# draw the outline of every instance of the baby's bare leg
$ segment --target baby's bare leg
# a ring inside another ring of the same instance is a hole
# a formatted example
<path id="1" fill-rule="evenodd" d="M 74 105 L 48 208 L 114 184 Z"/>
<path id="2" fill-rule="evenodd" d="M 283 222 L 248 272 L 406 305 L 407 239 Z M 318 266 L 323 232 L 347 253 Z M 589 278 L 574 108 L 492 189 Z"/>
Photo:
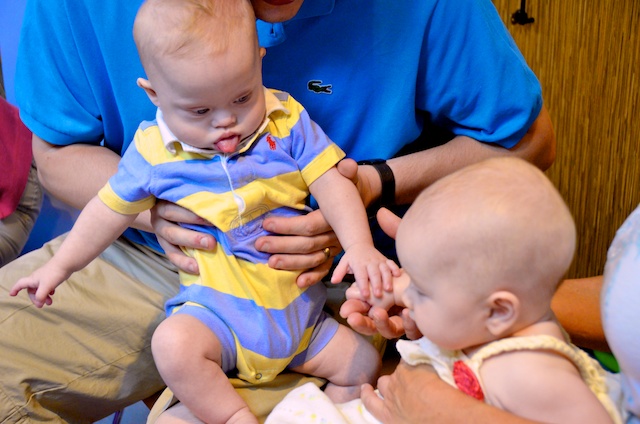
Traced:
<path id="1" fill-rule="evenodd" d="M 203 422 L 194 416 L 188 408 L 182 403 L 178 403 L 161 414 L 153 424 L 203 424 Z M 258 422 L 251 412 L 247 410 L 234 414 L 231 420 L 226 423 L 229 424 L 238 424 L 249 423 L 253 424 Z"/>
<path id="2" fill-rule="evenodd" d="M 381 360 L 379 352 L 365 338 L 343 325 L 340 325 L 335 335 L 326 346 L 313 358 L 293 370 L 299 372 L 325 378 L 329 380 L 325 393 L 336 403 L 341 403 L 360 397 L 360 388 L 363 383 L 375 384 L 381 368 Z"/>
<path id="3" fill-rule="evenodd" d="M 180 408 L 171 408 L 160 416 L 157 423 L 186 423 L 203 421 L 210 424 L 223 423 L 258 423 L 257 418 L 251 414 L 247 405 L 233 388 L 220 366 L 222 351 L 221 343 L 214 333 L 199 320 L 187 314 L 178 314 L 167 318 L 157 329 L 152 338 L 152 350 L 155 361 L 162 378 L 181 402 Z"/>

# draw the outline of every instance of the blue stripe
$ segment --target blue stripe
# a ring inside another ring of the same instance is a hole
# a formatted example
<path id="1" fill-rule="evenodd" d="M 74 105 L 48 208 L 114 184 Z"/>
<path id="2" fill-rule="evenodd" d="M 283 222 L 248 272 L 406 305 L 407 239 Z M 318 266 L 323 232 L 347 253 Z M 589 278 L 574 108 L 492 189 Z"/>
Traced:
<path id="1" fill-rule="evenodd" d="M 291 208 L 282 207 L 274 210 L 251 221 L 245 224 L 240 228 L 234 229 L 225 233 L 215 226 L 208 226 L 189 224 L 180 224 L 186 228 L 209 234 L 215 237 L 219 245 L 224 251 L 227 256 L 234 256 L 252 263 L 267 263 L 270 256 L 270 254 L 256 250 L 255 245 L 257 238 L 274 234 L 262 228 L 262 223 L 267 216 L 272 215 L 286 217 L 291 217 L 298 216 L 306 212 Z"/>
<path id="2" fill-rule="evenodd" d="M 281 310 L 263 308 L 259 306 L 252 300 L 236 298 L 207 287 L 196 285 L 183 288 L 177 296 L 167 302 L 165 308 L 169 316 L 173 309 L 188 301 L 199 304 L 211 310 L 232 329 L 244 348 L 260 354 L 270 358 L 289 358 L 296 352 L 306 329 L 314 326 L 321 313 L 326 297 L 326 288 L 321 284 L 316 284 L 307 290 L 286 308 Z"/>

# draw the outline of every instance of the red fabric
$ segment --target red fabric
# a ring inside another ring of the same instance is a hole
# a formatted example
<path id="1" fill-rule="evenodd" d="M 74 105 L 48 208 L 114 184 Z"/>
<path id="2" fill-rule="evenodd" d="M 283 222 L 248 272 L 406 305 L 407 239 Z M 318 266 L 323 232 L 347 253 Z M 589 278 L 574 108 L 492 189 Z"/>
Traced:
<path id="1" fill-rule="evenodd" d="M 453 369 L 453 378 L 458 388 L 463 392 L 481 401 L 484 401 L 484 395 L 480 385 L 473 371 L 462 361 L 455 361 Z"/>
<path id="2" fill-rule="evenodd" d="M 0 220 L 15 211 L 26 185 L 32 159 L 31 133 L 22 122 L 19 117 L 18 109 L 0 97 Z"/>

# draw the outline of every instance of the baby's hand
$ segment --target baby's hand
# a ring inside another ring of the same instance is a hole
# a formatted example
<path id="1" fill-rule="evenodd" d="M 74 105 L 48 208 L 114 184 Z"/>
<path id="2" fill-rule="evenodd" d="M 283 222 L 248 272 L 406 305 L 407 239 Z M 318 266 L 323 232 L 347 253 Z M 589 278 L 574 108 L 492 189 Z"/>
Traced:
<path id="1" fill-rule="evenodd" d="M 38 269 L 28 277 L 21 278 L 13 287 L 9 293 L 12 296 L 16 296 L 22 290 L 26 289 L 30 299 L 36 307 L 41 308 L 46 305 L 51 305 L 53 301 L 52 297 L 55 292 L 55 288 L 65 280 L 69 275 L 62 275 L 58 272 L 52 272 L 52 270 L 45 270 L 46 266 Z"/>
<path id="2" fill-rule="evenodd" d="M 397 277 L 401 274 L 401 270 L 395 262 L 387 258 L 371 245 L 362 243 L 352 245 L 348 248 L 335 269 L 331 279 L 332 283 L 340 283 L 348 272 L 353 274 L 361 294 L 366 298 L 370 296 L 372 291 L 374 296 L 380 298 L 383 294 L 383 290 L 389 292 L 393 292 L 393 276 Z"/>
<path id="3" fill-rule="evenodd" d="M 377 307 L 386 310 L 390 309 L 397 304 L 394 292 L 383 291 L 381 296 L 377 297 L 371 294 L 364 296 L 357 284 L 353 284 L 345 291 L 346 299 L 349 300 L 359 300 L 369 305 L 369 308 Z"/>

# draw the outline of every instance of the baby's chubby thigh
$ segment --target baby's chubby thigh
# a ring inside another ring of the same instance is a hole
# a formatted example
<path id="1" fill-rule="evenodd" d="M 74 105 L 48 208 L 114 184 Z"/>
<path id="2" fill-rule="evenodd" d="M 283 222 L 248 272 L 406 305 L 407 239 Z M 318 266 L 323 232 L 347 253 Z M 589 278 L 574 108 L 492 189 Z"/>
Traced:
<path id="1" fill-rule="evenodd" d="M 381 364 L 381 356 L 377 349 L 366 338 L 340 323 L 335 334 L 322 350 L 301 365 L 290 368 L 294 371 L 319 377 L 326 378 L 329 382 L 324 392 L 334 403 L 341 403 L 360 397 L 360 388 L 363 383 L 375 384 L 380 372 Z"/>
<path id="2" fill-rule="evenodd" d="M 174 376 L 180 379 L 180 375 L 188 373 L 191 367 L 196 372 L 201 372 L 204 367 L 214 364 L 225 372 L 235 367 L 235 345 L 233 341 L 233 337 L 227 327 L 210 311 L 200 306 L 187 303 L 183 305 L 161 323 L 155 331 L 152 338 L 152 351 L 155 362 L 166 384 L 171 386 L 167 377 Z"/>
<path id="3" fill-rule="evenodd" d="M 240 411 L 249 413 L 247 405 L 234 390 L 226 375 L 226 371 L 234 367 L 235 350 L 232 336 L 226 327 L 222 326 L 217 318 L 206 309 L 195 305 L 185 304 L 157 327 L 152 339 L 152 352 L 159 372 L 165 382 L 190 413 L 206 422 L 225 422 Z M 167 415 L 165 422 L 174 422 Z"/>

